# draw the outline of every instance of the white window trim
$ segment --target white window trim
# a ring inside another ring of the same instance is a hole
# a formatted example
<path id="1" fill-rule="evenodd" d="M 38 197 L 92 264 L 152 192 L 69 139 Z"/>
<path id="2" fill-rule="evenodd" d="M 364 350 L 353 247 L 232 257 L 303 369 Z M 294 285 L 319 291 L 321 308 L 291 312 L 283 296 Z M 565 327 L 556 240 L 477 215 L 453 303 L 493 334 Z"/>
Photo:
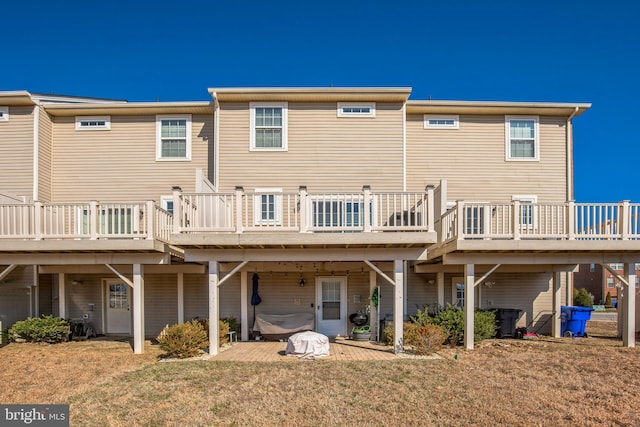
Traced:
<path id="1" fill-rule="evenodd" d="M 86 131 L 110 130 L 111 121 L 110 120 L 110 116 L 76 116 L 75 123 L 75 130 Z M 92 121 L 104 121 L 106 125 L 102 126 L 82 126 L 82 122 L 89 122 Z"/>
<path id="2" fill-rule="evenodd" d="M 537 195 L 512 195 L 512 201 L 517 201 L 524 202 L 525 205 L 530 204 L 537 204 Z M 520 224 L 520 228 L 523 229 L 533 230 L 537 229 L 538 220 L 537 216 L 537 210 L 533 206 L 532 215 L 532 224 Z M 520 219 L 520 213 L 518 213 L 519 217 Z M 522 210 L 522 204 L 521 207 Z"/>
<path id="3" fill-rule="evenodd" d="M 0 113 L 1 111 L 2 115 L 0 115 L 0 122 L 5 121 L 9 121 L 9 107 L 7 106 L 0 106 Z"/>
<path id="4" fill-rule="evenodd" d="M 191 161 L 192 131 L 192 115 L 191 114 L 181 115 L 156 115 L 156 161 L 170 162 L 173 161 L 179 162 L 180 161 Z M 186 120 L 186 157 L 162 157 L 161 130 L 161 124 L 162 120 L 169 120 L 172 119 L 179 119 Z"/>
<path id="5" fill-rule="evenodd" d="M 376 115 L 376 102 L 359 102 L 351 103 L 337 102 L 337 117 L 365 117 L 374 118 Z M 356 112 L 345 112 L 344 109 L 349 107 L 353 107 L 358 108 L 366 107 L 370 109 L 370 111 L 366 113 Z"/>
<path id="6" fill-rule="evenodd" d="M 436 115 L 424 114 L 424 129 L 459 129 L 459 115 Z M 431 124 L 429 120 L 454 120 L 454 125 Z"/>
<path id="7" fill-rule="evenodd" d="M 288 102 L 250 102 L 250 151 L 288 151 Z M 263 107 L 282 108 L 282 147 L 256 147 L 256 139 L 255 137 L 256 133 L 255 118 L 256 120 L 255 109 L 257 108 L 261 108 Z"/>
<path id="8" fill-rule="evenodd" d="M 168 202 L 173 202 L 173 196 L 171 195 L 162 195 L 160 198 L 160 207 L 166 211 L 170 211 L 168 209 Z"/>
<path id="9" fill-rule="evenodd" d="M 283 199 L 283 195 L 282 197 L 283 189 L 281 188 L 254 188 L 254 225 L 282 225 Z M 274 195 L 274 220 L 262 220 L 262 211 L 261 196 L 265 195 Z"/>
<path id="10" fill-rule="evenodd" d="M 516 116 L 513 115 L 509 116 L 505 116 L 505 161 L 520 161 L 527 162 L 540 160 L 539 126 L 539 116 Z M 512 157 L 511 154 L 511 146 L 510 123 L 511 120 L 530 120 L 534 121 L 534 157 L 530 158 Z"/>

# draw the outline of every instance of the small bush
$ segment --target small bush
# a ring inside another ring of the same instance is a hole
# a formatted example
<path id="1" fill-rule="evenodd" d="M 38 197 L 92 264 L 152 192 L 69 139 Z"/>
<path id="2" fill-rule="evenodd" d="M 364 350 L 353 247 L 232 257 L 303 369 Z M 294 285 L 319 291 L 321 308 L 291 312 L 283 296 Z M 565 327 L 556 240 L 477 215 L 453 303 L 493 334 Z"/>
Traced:
<path id="1" fill-rule="evenodd" d="M 573 297 L 575 306 L 586 307 L 593 307 L 593 298 L 586 289 L 583 288 L 579 290 L 574 290 Z"/>
<path id="2" fill-rule="evenodd" d="M 203 325 L 203 321 L 194 320 L 181 324 L 177 324 L 165 327 L 157 338 L 160 346 L 168 355 L 180 358 L 185 358 L 197 356 L 201 350 L 205 349 L 208 345 L 208 335 Z"/>
<path id="3" fill-rule="evenodd" d="M 420 325 L 416 323 L 405 322 L 403 327 L 404 339 L 405 344 L 412 346 L 414 354 L 423 355 L 428 355 L 433 353 L 441 347 L 445 339 L 445 335 L 443 330 L 441 327 L 431 324 Z"/>
<path id="4" fill-rule="evenodd" d="M 464 340 L 464 309 L 449 304 L 438 311 L 433 318 L 432 323 L 443 328 L 445 335 L 445 341 L 451 345 L 463 344 Z M 491 311 L 474 311 L 474 342 L 478 342 L 493 337 L 496 331 L 495 318 L 495 313 Z"/>
<path id="5" fill-rule="evenodd" d="M 24 340 L 28 342 L 59 343 L 68 340 L 70 330 L 68 322 L 58 317 L 48 316 L 44 316 L 39 318 L 29 318 L 25 320 L 16 322 L 8 331 L 9 338 L 13 341 L 20 340 Z"/>
<path id="6" fill-rule="evenodd" d="M 231 329 L 229 323 L 227 323 L 227 321 L 221 319 L 219 322 L 219 345 L 221 345 L 226 344 L 229 340 L 229 336 L 228 334 Z"/>
<path id="7" fill-rule="evenodd" d="M 496 319 L 494 311 L 487 311 L 479 310 L 474 312 L 474 340 L 476 343 L 486 339 L 493 338 L 496 334 Z"/>
<path id="8" fill-rule="evenodd" d="M 605 308 L 611 308 L 613 307 L 612 302 L 612 298 L 610 292 L 607 292 L 604 305 L 605 305 Z"/>
<path id="9" fill-rule="evenodd" d="M 220 320 L 226 323 L 229 327 L 229 331 L 234 331 L 238 334 L 241 332 L 236 318 L 232 317 L 227 317 L 225 318 L 221 318 Z"/>

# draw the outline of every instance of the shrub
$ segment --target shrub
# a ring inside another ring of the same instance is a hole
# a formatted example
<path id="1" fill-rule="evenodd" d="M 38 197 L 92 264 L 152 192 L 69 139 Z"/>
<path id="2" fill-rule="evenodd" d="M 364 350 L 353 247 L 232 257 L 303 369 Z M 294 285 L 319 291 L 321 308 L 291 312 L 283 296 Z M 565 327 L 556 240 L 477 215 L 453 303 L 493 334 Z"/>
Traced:
<path id="1" fill-rule="evenodd" d="M 229 340 L 228 332 L 231 330 L 229 320 L 232 319 L 234 323 L 236 318 L 226 318 L 219 320 L 219 344 L 220 346 L 227 343 Z M 207 334 L 207 340 L 209 336 L 209 319 L 197 319 L 193 321 L 200 323 L 206 332 Z"/>
<path id="2" fill-rule="evenodd" d="M 610 292 L 607 292 L 604 305 L 605 305 L 605 308 L 611 308 L 613 307 L 612 302 L 612 298 Z"/>
<path id="3" fill-rule="evenodd" d="M 24 340 L 28 342 L 58 343 L 68 340 L 70 331 L 68 322 L 58 317 L 48 316 L 44 316 L 39 318 L 29 318 L 25 320 L 17 322 L 10 328 L 8 332 L 9 338 L 13 341 L 20 340 Z"/>
<path id="4" fill-rule="evenodd" d="M 157 338 L 160 346 L 168 355 L 180 358 L 185 358 L 197 356 L 200 350 L 202 350 L 208 346 L 208 335 L 203 325 L 203 321 L 194 320 L 181 324 L 177 324 L 165 327 Z"/>
<path id="5" fill-rule="evenodd" d="M 428 355 L 433 353 L 441 347 L 445 339 L 445 335 L 443 330 L 441 327 L 431 324 L 420 325 L 416 323 L 405 322 L 403 327 L 404 337 L 404 342 L 408 345 L 412 346 L 415 354 L 422 355 Z"/>
<path id="6" fill-rule="evenodd" d="M 474 341 L 477 342 L 494 337 L 496 334 L 496 319 L 494 311 L 488 311 L 480 310 L 474 312 Z"/>
<path id="7" fill-rule="evenodd" d="M 434 317 L 432 323 L 443 328 L 445 335 L 445 341 L 451 345 L 462 344 L 464 340 L 464 309 L 449 304 L 440 309 Z M 474 341 L 477 342 L 490 338 L 495 335 L 496 328 L 495 321 L 495 313 L 491 311 L 474 311 Z"/>
<path id="8" fill-rule="evenodd" d="M 234 331 L 239 334 L 240 333 L 239 324 L 237 323 L 237 319 L 233 317 L 227 317 L 225 318 L 221 318 L 221 321 L 226 322 L 229 327 L 229 331 Z"/>
<path id="9" fill-rule="evenodd" d="M 579 290 L 574 290 L 573 295 L 574 305 L 584 307 L 593 307 L 593 299 L 586 289 L 583 288 Z"/>

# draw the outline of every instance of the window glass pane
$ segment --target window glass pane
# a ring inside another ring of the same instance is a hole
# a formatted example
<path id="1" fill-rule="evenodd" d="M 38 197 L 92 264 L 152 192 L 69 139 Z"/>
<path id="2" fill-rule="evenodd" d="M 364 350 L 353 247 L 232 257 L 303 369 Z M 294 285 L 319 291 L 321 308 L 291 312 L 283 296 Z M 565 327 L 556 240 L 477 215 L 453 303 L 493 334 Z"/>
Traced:
<path id="1" fill-rule="evenodd" d="M 161 125 L 161 138 L 186 138 L 186 120 L 174 119 L 176 120 L 162 120 Z"/>
<path id="2" fill-rule="evenodd" d="M 282 147 L 282 129 L 256 129 L 256 135 L 255 146 L 263 148 L 277 148 Z"/>
<path id="3" fill-rule="evenodd" d="M 275 195 L 261 195 L 261 216 L 262 220 L 267 221 L 271 221 L 275 220 Z"/>
<path id="4" fill-rule="evenodd" d="M 531 158 L 535 157 L 534 148 L 535 144 L 533 140 L 511 140 L 511 157 L 518 158 Z"/>
<path id="5" fill-rule="evenodd" d="M 162 157 L 186 157 L 186 140 L 174 140 L 169 139 L 161 141 L 161 153 Z"/>
<path id="6" fill-rule="evenodd" d="M 535 139 L 535 122 L 532 120 L 510 120 L 510 128 L 511 138 L 516 139 Z"/>

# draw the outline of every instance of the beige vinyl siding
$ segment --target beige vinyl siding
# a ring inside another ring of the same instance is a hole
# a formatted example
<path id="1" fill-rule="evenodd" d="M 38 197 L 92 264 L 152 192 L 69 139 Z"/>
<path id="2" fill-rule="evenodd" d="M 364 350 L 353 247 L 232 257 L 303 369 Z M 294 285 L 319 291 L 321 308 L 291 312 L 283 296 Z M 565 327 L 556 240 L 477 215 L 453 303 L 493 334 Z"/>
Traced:
<path id="1" fill-rule="evenodd" d="M 184 274 L 183 279 L 184 303 L 184 312 L 185 322 L 195 318 L 204 319 L 209 319 L 208 296 L 208 276 L 205 274 Z"/>
<path id="2" fill-rule="evenodd" d="M 33 284 L 33 266 L 17 266 L 0 284 L 0 321 L 3 329 L 11 327 L 15 322 L 26 319 L 32 313 L 30 309 L 32 294 L 31 287 Z M 0 271 L 6 267 L 1 266 Z"/>
<path id="3" fill-rule="evenodd" d="M 39 309 L 39 315 L 51 315 L 53 312 L 53 278 L 51 274 L 41 274 L 38 279 Z"/>
<path id="4" fill-rule="evenodd" d="M 52 157 L 53 127 L 51 118 L 43 107 L 37 107 L 40 108 L 39 117 L 39 131 L 38 154 L 38 199 L 42 202 L 49 202 L 52 200 L 51 193 Z"/>
<path id="5" fill-rule="evenodd" d="M 428 275 L 418 274 L 413 271 L 413 269 L 409 269 L 407 276 L 408 276 L 407 297 L 407 316 L 414 316 L 418 309 L 422 310 L 431 306 L 436 306 L 438 301 L 437 296 L 437 285 L 435 284 L 436 276 L 434 275 Z M 433 280 L 433 283 L 429 284 L 429 280 Z"/>
<path id="6" fill-rule="evenodd" d="M 104 305 L 105 303 L 103 281 L 104 276 L 98 275 L 93 275 L 67 274 L 65 278 L 66 317 L 72 319 L 82 319 L 84 313 L 89 315 L 88 321 L 93 325 L 97 333 L 101 334 L 105 333 L 102 322 L 105 309 Z M 59 315 L 58 285 L 59 287 L 58 276 L 57 274 L 53 276 L 54 282 L 54 305 L 53 310 L 55 315 Z M 90 313 L 88 304 L 94 304 L 94 311 Z M 77 283 L 73 284 L 74 279 Z"/>
<path id="7" fill-rule="evenodd" d="M 0 122 L 0 193 L 7 193 L 17 196 L 24 196 L 31 198 L 33 194 L 33 141 L 34 119 L 33 115 L 34 107 L 30 106 L 9 106 L 9 120 L 5 122 Z"/>
<path id="8" fill-rule="evenodd" d="M 206 169 L 209 150 L 213 139 L 213 117 L 208 115 L 192 115 L 192 148 L 191 161 L 156 161 L 156 115 L 142 116 L 115 116 L 111 115 L 111 130 L 75 131 L 75 117 L 54 117 L 53 181 L 53 200 L 58 201 L 86 201 L 91 199 L 106 201 L 129 201 L 160 200 L 160 195 L 171 195 L 171 186 L 180 185 L 184 191 L 195 191 L 195 168 Z"/>
<path id="9" fill-rule="evenodd" d="M 259 187 L 273 187 L 282 188 L 286 191 L 296 191 L 300 185 L 306 185 L 309 191 L 360 191 L 363 185 L 370 185 L 374 191 L 402 190 L 402 103 L 390 104 L 376 103 L 376 118 L 350 117 L 337 117 L 337 103 L 302 103 L 288 102 L 288 151 L 250 151 L 250 116 L 248 103 L 223 103 L 220 108 L 219 161 L 220 191 L 230 191 L 240 184 L 247 190 Z"/>
<path id="10" fill-rule="evenodd" d="M 156 338 L 166 325 L 172 325 L 177 323 L 178 319 L 177 290 L 177 274 L 154 274 L 145 276 L 145 336 L 149 338 Z"/>
<path id="11" fill-rule="evenodd" d="M 419 190 L 444 178 L 448 180 L 448 200 L 491 201 L 510 201 L 513 195 L 538 195 L 538 202 L 561 202 L 566 200 L 566 120 L 558 117 L 539 116 L 540 161 L 505 161 L 505 116 L 459 115 L 459 129 L 423 129 L 423 114 L 407 115 L 407 184 L 409 190 Z"/>

